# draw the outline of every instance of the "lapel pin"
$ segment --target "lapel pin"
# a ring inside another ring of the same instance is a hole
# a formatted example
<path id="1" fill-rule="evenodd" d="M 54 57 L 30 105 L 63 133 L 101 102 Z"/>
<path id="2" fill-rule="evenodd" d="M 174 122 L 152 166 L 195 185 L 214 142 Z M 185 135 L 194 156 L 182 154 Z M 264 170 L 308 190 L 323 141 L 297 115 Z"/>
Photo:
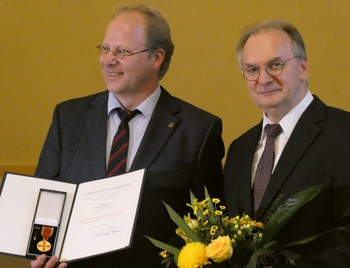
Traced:
<path id="1" fill-rule="evenodd" d="M 168 125 L 169 128 L 173 128 L 174 126 L 174 122 L 169 122 Z"/>

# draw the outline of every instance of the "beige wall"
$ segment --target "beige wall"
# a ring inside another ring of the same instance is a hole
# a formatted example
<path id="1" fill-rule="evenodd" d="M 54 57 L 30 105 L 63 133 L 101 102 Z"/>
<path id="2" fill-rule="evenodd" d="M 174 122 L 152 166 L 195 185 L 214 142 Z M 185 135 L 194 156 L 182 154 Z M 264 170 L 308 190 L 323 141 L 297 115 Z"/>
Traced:
<path id="1" fill-rule="evenodd" d="M 309 57 L 310 75 L 310 90 L 328 104 L 350 111 L 350 62 L 349 58 L 350 0 L 289 1 L 257 0 L 246 1 L 240 0 L 152 0 L 146 2 L 160 9 L 167 17 L 171 26 L 175 50 L 170 69 L 161 84 L 171 93 L 219 116 L 223 119 L 224 127 L 223 138 L 227 149 L 231 141 L 259 121 L 262 113 L 251 101 L 247 93 L 245 83 L 237 64 L 234 52 L 241 31 L 245 25 L 262 19 L 279 18 L 288 20 L 297 26 L 303 35 Z M 6 170 L 31 174 L 36 163 L 50 123 L 53 110 L 57 103 L 67 99 L 91 94 L 105 89 L 98 65 L 98 52 L 95 46 L 101 43 L 106 25 L 112 14 L 113 8 L 123 1 L 103 0 L 50 0 L 46 1 L 30 0 L 0 0 L 0 175 Z M 0 267 L 22 267 L 12 258 L 0 256 Z"/>

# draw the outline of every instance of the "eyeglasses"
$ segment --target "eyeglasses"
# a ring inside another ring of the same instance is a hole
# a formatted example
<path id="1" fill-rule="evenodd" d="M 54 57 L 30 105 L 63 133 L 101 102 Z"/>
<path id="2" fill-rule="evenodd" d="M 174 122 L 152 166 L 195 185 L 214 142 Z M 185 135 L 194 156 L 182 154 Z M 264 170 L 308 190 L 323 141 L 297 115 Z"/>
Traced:
<path id="1" fill-rule="evenodd" d="M 291 60 L 296 58 L 300 58 L 300 56 L 295 56 L 291 58 L 281 62 L 271 62 L 264 66 L 259 67 L 255 66 L 251 66 L 246 68 L 242 71 L 243 76 L 249 81 L 255 81 L 259 79 L 261 69 L 265 67 L 266 72 L 273 77 L 278 76 L 283 72 L 283 69 L 287 62 Z"/>
<path id="2" fill-rule="evenodd" d="M 110 52 L 111 52 L 120 59 L 122 59 L 126 56 L 130 56 L 141 53 L 145 52 L 150 50 L 151 49 L 146 49 L 136 52 L 132 52 L 128 50 L 122 49 L 111 50 L 108 46 L 104 45 L 98 45 L 97 47 L 100 51 L 102 56 L 103 55 L 107 55 L 109 51 Z"/>

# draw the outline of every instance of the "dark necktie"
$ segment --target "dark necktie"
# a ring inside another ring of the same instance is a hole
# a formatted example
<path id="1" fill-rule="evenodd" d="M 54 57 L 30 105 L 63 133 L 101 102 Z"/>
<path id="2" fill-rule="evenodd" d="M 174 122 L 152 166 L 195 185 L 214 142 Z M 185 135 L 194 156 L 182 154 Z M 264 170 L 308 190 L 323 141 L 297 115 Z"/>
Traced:
<path id="1" fill-rule="evenodd" d="M 275 154 L 274 150 L 275 144 L 275 139 L 282 131 L 282 127 L 278 124 L 268 124 L 265 128 L 267 137 L 265 147 L 261 157 L 258 164 L 255 176 L 254 183 L 254 211 L 256 212 L 258 209 L 262 200 L 271 176 L 274 164 L 274 158 Z"/>
<path id="2" fill-rule="evenodd" d="M 126 172 L 126 164 L 128 152 L 129 138 L 129 127 L 128 122 L 137 114 L 141 111 L 137 110 L 130 111 L 119 108 L 117 111 L 121 121 L 119 125 L 118 130 L 113 140 L 108 167 L 108 177 L 114 176 L 122 174 Z"/>

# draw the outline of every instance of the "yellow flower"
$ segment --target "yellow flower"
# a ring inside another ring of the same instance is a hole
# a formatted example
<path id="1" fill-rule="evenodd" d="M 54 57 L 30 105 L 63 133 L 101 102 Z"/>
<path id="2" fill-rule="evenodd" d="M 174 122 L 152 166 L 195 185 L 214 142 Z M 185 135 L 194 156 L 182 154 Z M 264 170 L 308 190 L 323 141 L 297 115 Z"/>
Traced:
<path id="1" fill-rule="evenodd" d="M 231 243 L 230 237 L 228 236 L 222 237 L 224 236 L 219 236 L 219 237 L 211 242 L 206 248 L 207 256 L 212 259 L 216 262 L 222 262 L 228 259 L 232 256 L 233 250 Z"/>
<path id="2" fill-rule="evenodd" d="M 247 223 L 248 223 L 250 222 L 246 220 L 248 219 L 242 217 L 240 220 L 240 224 L 243 225 Z"/>
<path id="3" fill-rule="evenodd" d="M 161 252 L 158 254 L 164 258 L 166 258 L 170 255 L 169 254 L 166 250 Z"/>
<path id="4" fill-rule="evenodd" d="M 203 267 L 203 265 L 211 264 L 210 263 L 209 259 L 206 253 L 206 249 L 205 245 L 198 242 L 192 242 L 194 243 L 189 243 L 183 247 L 178 257 L 178 267 L 181 268 L 194 268 Z"/>
<path id="5" fill-rule="evenodd" d="M 253 223 L 254 227 L 263 228 L 264 228 L 263 224 L 260 222 L 253 221 Z"/>
<path id="6" fill-rule="evenodd" d="M 190 213 L 188 213 L 187 217 L 185 214 L 184 219 L 184 221 L 187 223 L 191 221 L 192 219 L 190 215 Z"/>
<path id="7" fill-rule="evenodd" d="M 189 216 L 185 216 L 184 219 L 184 220 L 187 224 L 193 231 L 197 232 L 197 229 L 199 225 L 198 220 L 191 219 Z M 179 228 L 175 230 L 176 234 L 180 236 L 186 243 L 192 242 L 192 241 L 184 231 L 180 228 Z"/>
<path id="8" fill-rule="evenodd" d="M 216 231 L 218 228 L 218 226 L 212 226 L 210 232 L 211 235 L 215 235 Z"/>
<path id="9" fill-rule="evenodd" d="M 189 222 L 187 222 L 187 225 L 193 230 L 197 229 L 199 225 L 198 221 L 197 220 L 193 220 L 193 219 Z"/>
<path id="10" fill-rule="evenodd" d="M 198 209 L 205 210 L 203 209 L 207 207 L 207 204 L 209 200 L 209 198 L 206 199 L 199 202 L 198 201 L 196 198 L 193 202 L 193 204 L 187 204 L 187 206 L 191 207 L 194 211 L 194 215 L 197 215 Z"/>
<path id="11" fill-rule="evenodd" d="M 217 198 L 213 198 L 212 201 L 214 203 L 218 204 L 220 201 L 221 200 Z"/>
<path id="12" fill-rule="evenodd" d="M 222 205 L 221 204 L 220 209 L 225 210 L 226 208 L 226 207 Z"/>
<path id="13" fill-rule="evenodd" d="M 215 215 L 218 215 L 216 216 L 222 215 L 222 211 L 217 211 L 219 210 L 215 211 Z"/>
<path id="14" fill-rule="evenodd" d="M 227 222 L 231 224 L 233 224 L 234 223 L 234 219 L 232 218 L 225 217 L 227 218 Z"/>
<path id="15" fill-rule="evenodd" d="M 185 214 L 184 219 L 184 220 L 187 224 L 187 225 L 191 227 L 191 229 L 196 229 L 198 226 L 199 217 L 198 220 L 195 220 L 191 218 L 191 217 L 189 212 L 187 216 Z"/>
<path id="16" fill-rule="evenodd" d="M 193 242 L 192 241 L 187 235 L 181 228 L 177 228 L 179 229 L 175 229 L 177 230 L 175 231 L 177 235 L 178 235 L 187 243 Z"/>
<path id="17" fill-rule="evenodd" d="M 209 212 L 209 210 L 205 210 L 203 213 L 203 215 L 207 215 Z"/>

